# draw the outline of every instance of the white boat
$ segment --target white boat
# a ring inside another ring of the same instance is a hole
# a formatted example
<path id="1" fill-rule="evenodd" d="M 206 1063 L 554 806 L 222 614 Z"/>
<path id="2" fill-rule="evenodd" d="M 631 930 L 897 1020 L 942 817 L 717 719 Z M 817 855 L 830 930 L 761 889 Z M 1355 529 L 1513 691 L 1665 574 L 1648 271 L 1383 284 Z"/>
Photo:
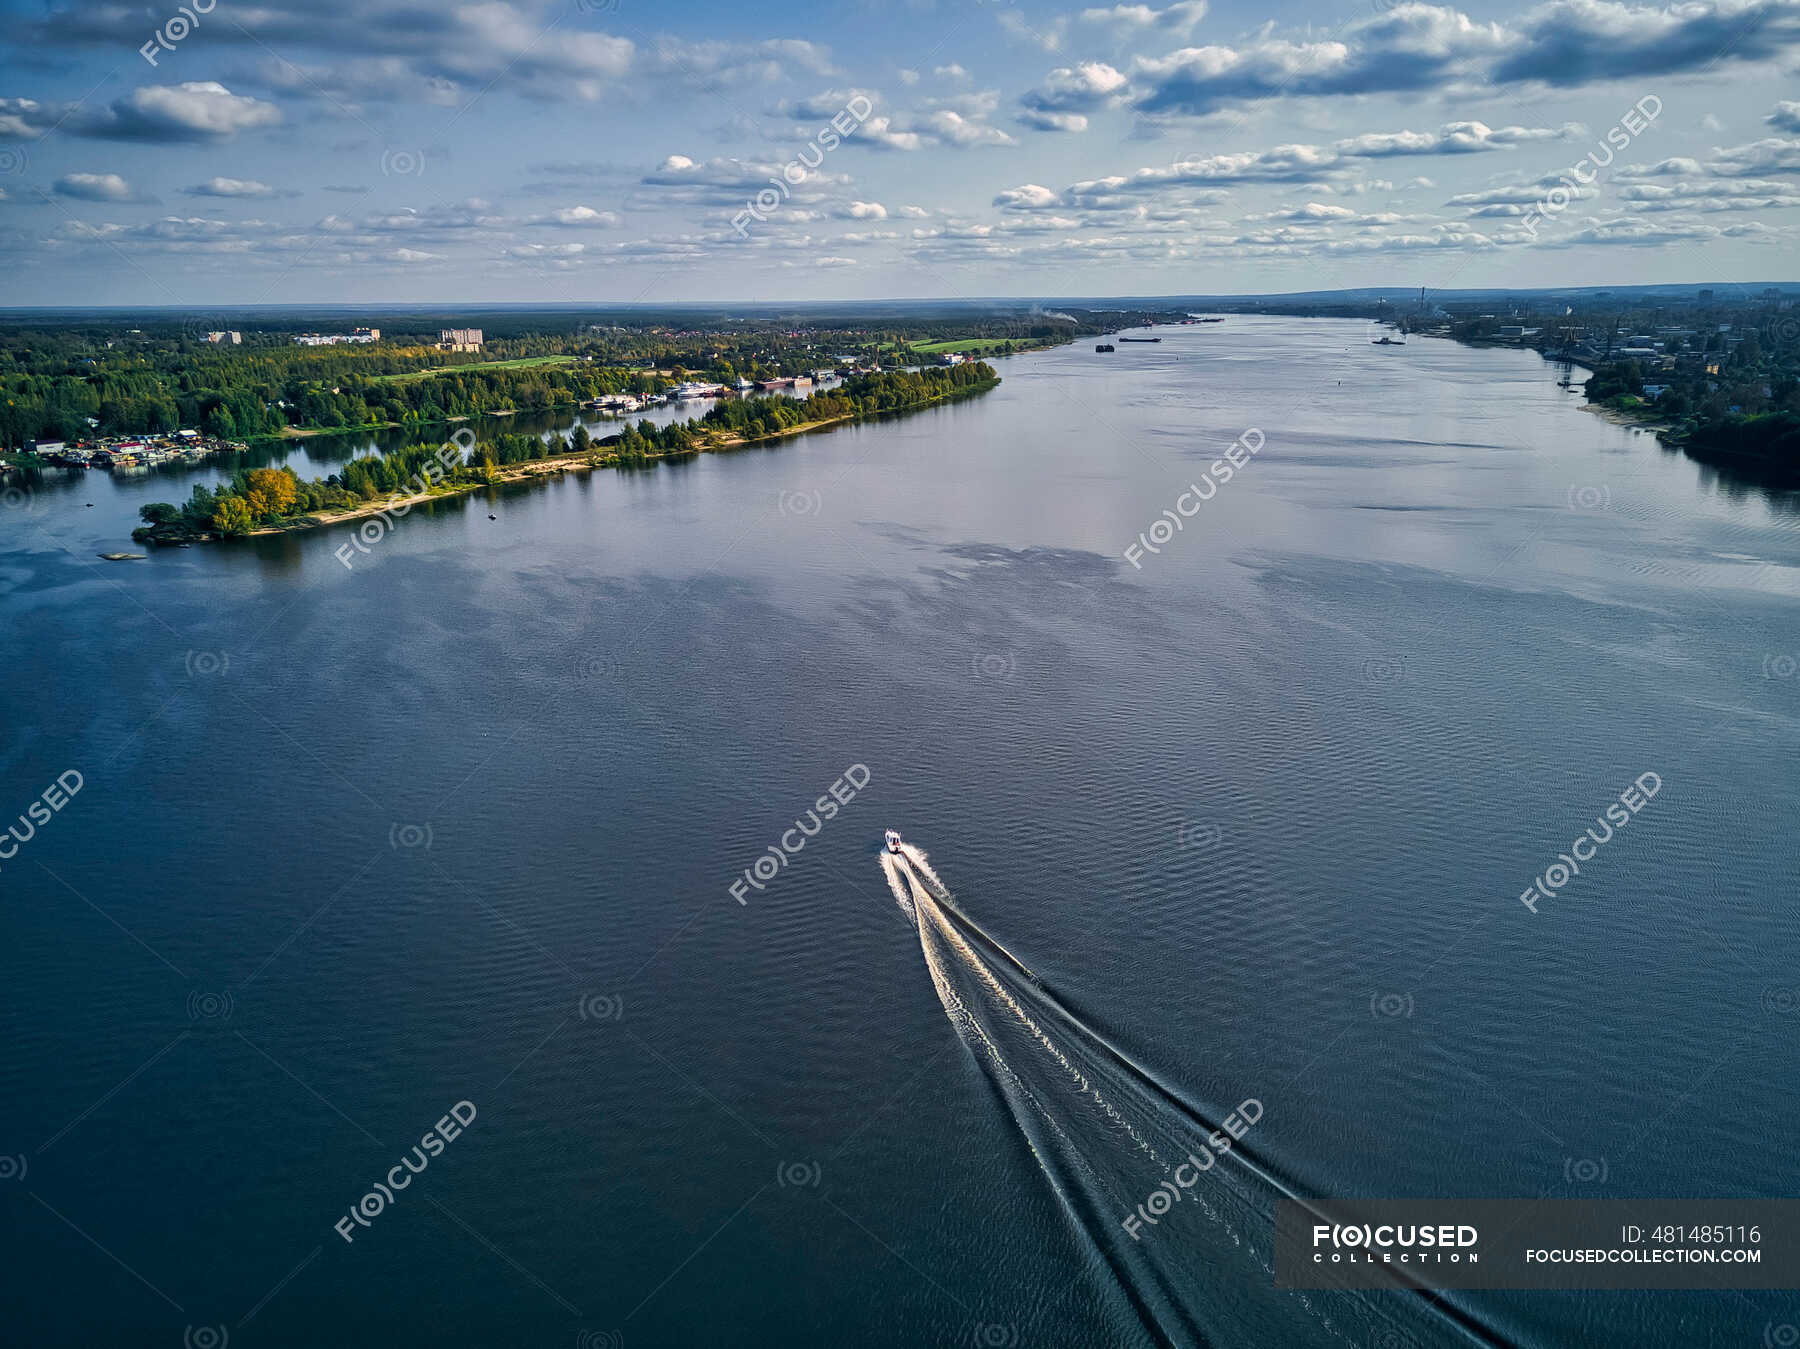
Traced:
<path id="1" fill-rule="evenodd" d="M 889 829 L 884 832 L 887 850 L 892 853 L 900 854 L 902 842 L 901 835 L 895 830 Z"/>

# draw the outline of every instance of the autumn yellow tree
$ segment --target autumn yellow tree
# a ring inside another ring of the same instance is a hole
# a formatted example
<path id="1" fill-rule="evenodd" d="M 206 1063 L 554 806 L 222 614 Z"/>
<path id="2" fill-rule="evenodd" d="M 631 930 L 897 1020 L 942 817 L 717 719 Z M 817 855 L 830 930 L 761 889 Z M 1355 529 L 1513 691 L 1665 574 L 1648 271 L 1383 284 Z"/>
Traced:
<path id="1" fill-rule="evenodd" d="M 297 498 L 297 484 L 291 473 L 279 469 L 263 468 L 248 472 L 245 499 L 252 517 L 260 521 L 280 519 L 291 511 Z"/>

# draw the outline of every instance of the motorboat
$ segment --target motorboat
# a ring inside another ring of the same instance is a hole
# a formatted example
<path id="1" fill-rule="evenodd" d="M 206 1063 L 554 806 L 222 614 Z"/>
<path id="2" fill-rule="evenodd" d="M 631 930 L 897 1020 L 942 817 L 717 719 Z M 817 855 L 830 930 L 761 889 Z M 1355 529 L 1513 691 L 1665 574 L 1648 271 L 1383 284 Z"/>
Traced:
<path id="1" fill-rule="evenodd" d="M 897 854 L 902 851 L 902 839 L 898 831 L 891 829 L 887 829 L 884 834 L 887 851 Z"/>

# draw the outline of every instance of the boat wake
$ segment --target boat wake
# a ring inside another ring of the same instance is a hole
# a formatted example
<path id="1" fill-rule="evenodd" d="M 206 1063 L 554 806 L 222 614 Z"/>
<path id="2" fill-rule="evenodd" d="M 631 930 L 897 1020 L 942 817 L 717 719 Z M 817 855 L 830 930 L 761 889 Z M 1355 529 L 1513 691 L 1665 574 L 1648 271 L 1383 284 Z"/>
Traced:
<path id="1" fill-rule="evenodd" d="M 915 925 L 928 971 L 951 1024 L 1009 1111 L 1062 1209 L 1095 1291 L 1110 1303 L 1109 1325 L 1138 1328 L 1132 1343 L 1188 1346 L 1261 1344 L 1426 1345 L 1486 1342 L 1480 1328 L 1441 1302 L 1408 1295 L 1305 1292 L 1274 1287 L 1271 1210 L 1276 1197 L 1299 1198 L 1258 1132 L 1269 1127 L 1263 1102 L 1222 1082 L 1209 1100 L 1163 1080 L 1058 998 L 1030 968 L 964 913 L 922 849 L 902 843 L 898 853 L 883 853 L 880 860 L 895 902 Z"/>

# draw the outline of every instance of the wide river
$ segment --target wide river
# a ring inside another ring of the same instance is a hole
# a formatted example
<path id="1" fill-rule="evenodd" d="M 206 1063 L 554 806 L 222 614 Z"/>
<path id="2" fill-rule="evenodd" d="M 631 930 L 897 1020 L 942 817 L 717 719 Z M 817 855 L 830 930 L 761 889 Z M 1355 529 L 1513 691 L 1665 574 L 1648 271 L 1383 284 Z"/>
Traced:
<path id="1" fill-rule="evenodd" d="M 142 505 L 218 473 L 46 479 L 0 510 L 0 581 L 9 669 L 0 821 L 60 802 L 0 866 L 8 1027 L 0 1053 L 1 1339 L 34 1346 L 613 1345 L 1597 1345 L 1794 1343 L 1793 1293 L 1296 1293 L 1273 1286 L 1268 1216 L 1275 1196 L 1792 1196 L 1800 995 L 1795 840 L 1800 739 L 1800 517 L 1792 500 L 1731 481 L 1583 410 L 1538 356 L 1425 340 L 1377 349 L 1361 323 L 1236 318 L 1098 356 L 1090 343 L 1004 360 L 994 393 L 920 414 L 635 472 L 596 472 L 416 511 L 360 553 L 345 529 L 112 562 Z M 1122 1223 L 1205 1133 L 1249 1100 L 1255 1124 L 1181 1204 L 1133 1237 Z M 1644 773 L 1662 785 L 1574 874 L 1547 870 Z M 1224 482 L 1209 468 L 1234 441 L 1259 448 Z M 911 858 L 884 857 L 883 828 L 902 830 Z"/>

